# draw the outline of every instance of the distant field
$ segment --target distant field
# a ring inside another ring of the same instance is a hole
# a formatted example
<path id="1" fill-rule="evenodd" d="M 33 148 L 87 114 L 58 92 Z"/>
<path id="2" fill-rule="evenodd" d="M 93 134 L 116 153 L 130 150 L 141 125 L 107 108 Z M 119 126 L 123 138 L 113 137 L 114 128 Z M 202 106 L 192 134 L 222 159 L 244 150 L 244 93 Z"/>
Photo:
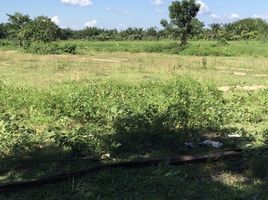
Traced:
<path id="1" fill-rule="evenodd" d="M 241 56 L 264 57 L 268 57 L 268 40 L 250 41 L 228 41 L 227 43 L 218 41 L 190 41 L 186 48 L 182 49 L 178 48 L 178 42 L 173 40 L 173 41 L 166 40 L 156 41 L 97 41 L 75 40 L 69 40 L 67 41 L 60 41 L 55 43 L 62 44 L 76 44 L 78 48 L 77 49 L 77 53 L 82 55 L 89 54 L 89 55 L 95 52 L 116 52 L 147 53 L 157 53 L 172 54 L 194 56 L 220 56 L 224 57 Z M 0 49 L 14 49 L 14 47 L 9 46 L 7 41 L 0 41 Z"/>
<path id="2" fill-rule="evenodd" d="M 20 51 L 12 50 L 2 50 L 0 57 L 0 80 L 7 84 L 21 85 L 39 87 L 46 87 L 52 84 L 64 81 L 77 81 L 99 79 L 112 79 L 133 82 L 166 80 L 178 76 L 188 76 L 200 81 L 205 82 L 211 81 L 220 86 L 237 86 L 268 85 L 268 58 L 264 57 L 245 56 L 239 57 L 215 57 L 211 56 L 203 57 L 176 55 L 172 55 L 161 53 L 140 53 L 118 52 L 89 52 L 85 55 L 38 55 L 26 54 Z"/>
<path id="3" fill-rule="evenodd" d="M 228 44 L 223 44 L 217 41 L 191 41 L 187 47 L 187 48 L 183 50 L 179 50 L 178 46 L 178 42 L 174 41 L 107 41 L 103 42 L 87 41 L 78 41 L 63 41 L 63 43 L 72 43 L 77 44 L 79 48 L 78 52 L 84 54 L 89 54 L 96 51 L 99 52 L 110 52 L 123 51 L 136 53 L 139 52 L 146 52 L 150 53 L 154 52 L 159 53 L 164 53 L 185 55 L 206 56 L 254 56 L 261 57 L 261 56 L 268 57 L 268 41 L 265 40 L 261 41 L 238 41 L 228 42 Z"/>

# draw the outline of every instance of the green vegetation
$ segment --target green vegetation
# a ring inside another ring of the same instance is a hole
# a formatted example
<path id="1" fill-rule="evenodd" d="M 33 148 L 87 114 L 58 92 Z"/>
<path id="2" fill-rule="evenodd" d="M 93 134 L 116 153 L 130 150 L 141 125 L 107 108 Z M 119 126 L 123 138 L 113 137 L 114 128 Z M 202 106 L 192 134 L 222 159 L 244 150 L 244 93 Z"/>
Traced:
<path id="1" fill-rule="evenodd" d="M 47 91 L 39 91 L 32 89 L 18 89 L 1 85 L 1 92 L 2 121 L 1 154 L 3 156 L 25 155 L 24 149 L 31 151 L 30 146 L 35 149 L 36 145 L 27 145 L 30 142 L 29 137 L 33 139 L 45 148 L 46 145 L 53 145 L 46 140 L 46 131 L 50 137 L 51 142 L 57 144 L 61 147 L 69 148 L 76 153 L 81 152 L 92 152 L 98 154 L 113 153 L 109 151 L 124 149 L 125 153 L 131 151 L 132 153 L 144 150 L 147 145 L 153 147 L 155 143 L 163 142 L 165 135 L 170 136 L 187 138 L 187 132 L 192 131 L 211 129 L 219 127 L 225 120 L 223 98 L 220 92 L 214 86 L 204 86 L 192 80 L 179 79 L 166 83 L 146 83 L 137 86 L 112 82 L 91 82 L 83 84 L 70 83 L 55 87 Z M 37 132 L 35 127 L 41 125 L 44 130 L 41 134 L 40 142 L 34 135 Z M 22 153 L 11 151 L 17 146 L 22 149 Z M 24 124 L 28 124 L 30 128 L 26 128 Z M 23 142 L 19 146 L 16 141 Z M 183 143 L 183 140 L 177 140 Z M 159 148 L 158 144 L 155 148 Z"/>
<path id="2" fill-rule="evenodd" d="M 114 169 L 101 171 L 56 184 L 50 184 L 39 187 L 0 193 L 0 199 L 150 199 L 267 199 L 268 169 L 268 154 L 267 150 L 268 134 L 268 62 L 267 23 L 260 19 L 244 19 L 228 24 L 212 24 L 207 28 L 195 18 L 200 6 L 194 0 L 174 1 L 170 7 L 170 22 L 162 20 L 163 29 L 150 28 L 146 30 L 139 28 L 130 28 L 121 31 L 92 28 L 81 30 L 61 29 L 48 18 L 43 16 L 32 19 L 27 15 L 17 13 L 8 16 L 8 23 L 0 25 L 0 184 L 16 181 L 24 181 L 79 170 L 84 170 L 102 163 L 174 156 L 188 154 L 208 153 L 216 149 L 199 144 L 208 139 L 223 142 L 223 148 L 241 148 L 244 155 L 243 159 L 176 166 L 162 165 L 139 169 Z M 180 37 L 182 47 L 175 41 Z"/>
<path id="3" fill-rule="evenodd" d="M 200 7 L 200 5 L 196 4 L 195 0 L 185 0 L 181 1 L 177 1 L 173 2 L 172 3 L 169 8 L 169 15 L 171 20 L 170 23 L 164 20 L 161 21 L 161 23 L 164 27 L 166 29 L 175 34 L 175 37 L 179 37 L 181 42 L 181 47 L 184 47 L 187 43 L 188 40 L 190 36 L 194 35 L 194 26 L 193 21 L 198 21 L 196 17 L 199 11 Z"/>
<path id="4" fill-rule="evenodd" d="M 136 53 L 141 52 L 154 53 L 164 53 L 184 55 L 197 56 L 235 56 L 254 56 L 258 57 L 262 56 L 267 57 L 268 55 L 267 51 L 268 47 L 268 43 L 261 41 L 249 41 L 229 42 L 226 44 L 220 42 L 212 41 L 194 41 L 190 42 L 186 49 L 181 50 L 177 45 L 177 44 L 172 41 L 142 41 L 136 42 L 128 41 L 116 42 L 117 41 L 100 42 L 72 41 L 74 42 L 69 41 L 65 43 L 77 44 L 78 54 L 89 54 L 96 51 L 99 52 L 109 52 L 124 51 Z"/>
<path id="5" fill-rule="evenodd" d="M 0 77 L 3 82 L 0 88 L 0 111 L 1 169 L 2 173 L 0 177 L 1 183 L 36 178 L 61 172 L 85 169 L 98 163 L 101 158 L 103 163 L 115 160 L 131 160 L 137 158 L 154 158 L 212 151 L 212 148 L 200 147 L 189 149 L 185 147 L 184 142 L 192 142 L 196 144 L 204 139 L 209 138 L 223 142 L 225 147 L 241 147 L 255 154 L 251 159 L 235 162 L 208 163 L 203 165 L 191 165 L 172 167 L 164 166 L 127 170 L 122 169 L 103 171 L 80 178 L 54 185 L 49 185 L 23 191 L 1 194 L 0 199 L 42 199 L 56 198 L 67 199 L 71 197 L 78 199 L 116 199 L 120 193 L 122 199 L 146 199 L 154 196 L 159 199 L 171 198 L 176 199 L 179 194 L 184 197 L 215 199 L 219 192 L 225 192 L 219 199 L 247 199 L 257 195 L 264 199 L 267 197 L 266 186 L 267 175 L 262 164 L 267 162 L 267 154 L 249 150 L 265 146 L 267 140 L 268 118 L 267 107 L 268 101 L 266 88 L 259 91 L 258 87 L 267 85 L 266 77 L 268 60 L 264 57 L 202 57 L 147 53 L 101 52 L 94 45 L 110 46 L 112 42 L 101 43 L 93 42 L 90 49 L 83 47 L 83 55 L 34 55 L 5 49 L 1 50 Z M 238 134 L 242 137 L 237 139 L 228 138 L 228 134 Z M 81 51 L 81 43 L 77 42 L 78 52 Z M 231 89 L 232 86 L 245 87 L 241 89 Z M 199 192 L 206 189 L 206 195 Z M 149 189 L 144 189 L 145 185 L 150 185 Z M 218 87 L 223 87 L 224 93 Z M 201 186 L 198 180 L 203 180 Z M 103 187 L 109 187 L 104 192 Z M 124 44 L 131 45 L 130 41 Z M 36 170 L 31 170 L 34 165 Z M 241 172 L 237 172 L 242 167 Z"/>
<path id="6" fill-rule="evenodd" d="M 120 31 L 115 29 L 107 30 L 94 27 L 87 27 L 82 30 L 73 30 L 69 28 L 60 28 L 47 17 L 43 16 L 39 16 L 34 19 L 32 19 L 27 15 L 20 13 L 8 14 L 8 23 L 0 23 L 0 39 L 10 39 L 18 45 L 26 47 L 32 42 L 49 42 L 59 40 L 79 40 L 102 41 L 145 41 L 176 40 L 180 38 L 183 45 L 189 39 L 226 41 L 257 40 L 267 40 L 267 35 L 268 25 L 263 19 L 255 18 L 248 18 L 225 24 L 221 24 L 217 23 L 209 24 L 209 28 L 205 27 L 204 23 L 195 18 L 200 6 L 194 1 L 187 1 L 175 1 L 170 7 L 170 22 L 162 19 L 160 23 L 163 27 L 163 29 L 159 29 L 155 27 L 151 27 L 147 29 L 131 27 Z"/>
<path id="7" fill-rule="evenodd" d="M 23 51 L 35 54 L 67 54 L 90 55 L 94 54 L 97 52 L 101 53 L 116 52 L 145 53 L 160 53 L 180 55 L 189 56 L 207 56 L 230 57 L 237 56 L 264 57 L 268 57 L 268 43 L 265 41 L 236 41 L 228 42 L 227 44 L 222 41 L 190 41 L 187 46 L 183 49 L 179 48 L 177 44 L 173 41 L 102 41 L 95 41 L 72 40 L 66 41 L 53 42 L 49 44 L 41 43 L 35 43 L 31 44 L 28 49 L 22 49 Z M 0 47 L 7 49 L 20 49 L 15 47 L 9 42 L 5 40 L 0 41 Z"/>

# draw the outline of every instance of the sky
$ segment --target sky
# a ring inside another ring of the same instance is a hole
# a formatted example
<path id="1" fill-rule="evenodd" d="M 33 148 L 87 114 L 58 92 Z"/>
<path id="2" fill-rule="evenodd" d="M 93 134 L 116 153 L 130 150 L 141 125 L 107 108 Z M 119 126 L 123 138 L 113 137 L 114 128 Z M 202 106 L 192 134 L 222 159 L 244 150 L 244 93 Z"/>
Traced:
<path id="1" fill-rule="evenodd" d="M 112 29 L 112 28 L 123 29 L 130 27 L 141 27 L 145 28 L 152 27 L 161 27 L 159 23 L 161 19 L 168 19 L 168 8 L 173 0 L 0 0 L 0 22 L 7 22 L 7 18 L 6 14 L 12 14 L 16 12 L 20 12 L 29 15 L 33 18 L 37 16 L 44 15 L 49 17 L 62 28 L 69 27 L 75 29 L 80 29 L 86 27 L 96 27 Z M 202 6 L 197 17 L 206 24 L 215 23 L 223 23 L 235 21 L 239 19 L 249 17 L 262 18 L 268 22 L 268 0 L 196 0 Z"/>

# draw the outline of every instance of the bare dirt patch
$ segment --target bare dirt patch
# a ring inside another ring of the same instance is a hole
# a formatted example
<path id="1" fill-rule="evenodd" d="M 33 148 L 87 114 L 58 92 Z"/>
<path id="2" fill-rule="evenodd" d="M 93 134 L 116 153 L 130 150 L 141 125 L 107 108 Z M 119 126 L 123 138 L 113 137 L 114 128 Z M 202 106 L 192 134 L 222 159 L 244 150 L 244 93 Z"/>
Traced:
<path id="1" fill-rule="evenodd" d="M 250 91 L 254 91 L 264 89 L 268 89 L 268 86 L 262 85 L 253 85 L 251 86 L 222 86 L 218 88 L 221 91 L 226 92 L 232 90 L 237 90 Z"/>
<path id="2" fill-rule="evenodd" d="M 245 71 L 250 72 L 248 71 L 253 71 L 253 69 L 241 68 L 229 68 L 232 70 Z"/>
<path id="3" fill-rule="evenodd" d="M 268 75 L 266 74 L 255 74 L 252 76 L 257 77 L 268 77 Z"/>
<path id="4" fill-rule="evenodd" d="M 228 70 L 230 68 L 226 67 L 215 67 L 215 69 L 220 70 Z"/>
<path id="5" fill-rule="evenodd" d="M 82 56 L 84 57 L 73 55 L 53 55 L 49 58 L 51 59 L 64 58 L 64 59 L 73 60 L 83 60 L 85 61 L 90 60 L 100 62 L 107 62 L 118 63 L 129 60 L 127 59 L 120 58 L 122 59 L 116 58 L 100 58 L 90 57 L 86 57 Z"/>
<path id="6" fill-rule="evenodd" d="M 87 58 L 90 60 L 101 62 L 108 62 L 119 63 L 123 61 L 120 60 L 110 59 L 106 59 L 92 58 Z"/>
<path id="7" fill-rule="evenodd" d="M 19 52 L 15 50 L 1 50 L 1 52 L 6 53 L 13 54 Z"/>
<path id="8" fill-rule="evenodd" d="M 234 72 L 231 74 L 238 76 L 246 76 L 248 74 L 244 72 Z"/>

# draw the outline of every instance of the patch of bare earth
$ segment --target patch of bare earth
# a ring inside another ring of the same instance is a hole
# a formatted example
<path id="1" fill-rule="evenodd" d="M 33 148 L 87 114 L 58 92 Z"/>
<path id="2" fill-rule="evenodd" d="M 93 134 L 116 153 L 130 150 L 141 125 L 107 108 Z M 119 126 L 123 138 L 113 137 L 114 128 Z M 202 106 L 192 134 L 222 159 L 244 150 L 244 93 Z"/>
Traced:
<path id="1" fill-rule="evenodd" d="M 50 59 L 50 60 L 54 60 L 60 58 L 62 58 L 68 60 L 82 60 L 86 61 L 88 60 L 100 62 L 107 62 L 118 63 L 129 60 L 127 59 L 123 59 L 115 58 L 109 59 L 111 58 L 100 58 L 88 57 L 84 57 L 73 55 L 51 55 L 46 57 Z"/>
<path id="2" fill-rule="evenodd" d="M 220 70 L 228 70 L 230 68 L 226 67 L 215 67 L 215 69 Z"/>
<path id="3" fill-rule="evenodd" d="M 262 77 L 268 77 L 268 75 L 266 74 L 255 74 L 252 76 L 259 77 L 261 78 Z"/>
<path id="4" fill-rule="evenodd" d="M 268 89 L 268 86 L 262 85 L 253 85 L 251 86 L 222 86 L 218 88 L 221 91 L 226 92 L 231 90 L 235 90 L 233 89 L 237 90 L 250 91 L 254 91 L 264 89 Z"/>
<path id="5" fill-rule="evenodd" d="M 232 70 L 245 71 L 249 71 L 247 72 L 252 71 L 254 71 L 252 69 L 242 68 L 229 68 Z"/>
<path id="6" fill-rule="evenodd" d="M 234 72 L 231 74 L 238 76 L 246 76 L 247 74 L 248 73 L 240 72 Z"/>
<path id="7" fill-rule="evenodd" d="M 15 50 L 1 50 L 2 53 L 6 53 L 11 54 L 17 53 L 17 51 Z"/>

